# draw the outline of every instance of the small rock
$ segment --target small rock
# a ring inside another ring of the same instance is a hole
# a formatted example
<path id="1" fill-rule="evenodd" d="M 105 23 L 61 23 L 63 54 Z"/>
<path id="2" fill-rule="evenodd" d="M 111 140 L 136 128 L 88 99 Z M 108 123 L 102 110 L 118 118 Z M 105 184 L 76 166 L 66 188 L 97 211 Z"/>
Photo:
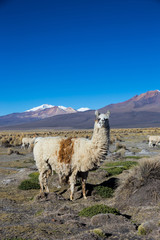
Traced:
<path id="1" fill-rule="evenodd" d="M 14 179 L 6 179 L 1 182 L 5 185 L 11 184 L 9 183 L 13 182 L 17 180 Z"/>
<path id="2" fill-rule="evenodd" d="M 106 225 L 107 220 L 110 218 L 109 214 L 100 214 L 93 216 L 91 219 L 91 224 L 97 226 Z"/>

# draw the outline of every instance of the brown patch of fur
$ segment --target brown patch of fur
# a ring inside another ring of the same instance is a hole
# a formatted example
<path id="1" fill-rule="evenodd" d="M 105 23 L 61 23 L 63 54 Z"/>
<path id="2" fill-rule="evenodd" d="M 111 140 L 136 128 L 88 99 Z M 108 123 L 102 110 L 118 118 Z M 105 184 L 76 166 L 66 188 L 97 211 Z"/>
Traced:
<path id="1" fill-rule="evenodd" d="M 62 139 L 60 143 L 59 155 L 58 158 L 61 163 L 64 162 L 62 163 L 69 164 L 71 161 L 71 159 L 74 152 L 73 148 L 74 146 L 74 144 L 71 138 L 66 138 L 68 139 Z"/>

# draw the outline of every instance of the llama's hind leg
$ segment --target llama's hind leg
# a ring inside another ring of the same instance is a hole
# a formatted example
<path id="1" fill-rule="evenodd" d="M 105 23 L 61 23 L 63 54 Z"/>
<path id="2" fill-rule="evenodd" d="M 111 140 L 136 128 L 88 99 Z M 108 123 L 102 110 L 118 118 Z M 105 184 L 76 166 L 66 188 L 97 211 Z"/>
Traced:
<path id="1" fill-rule="evenodd" d="M 48 179 L 52 172 L 51 168 L 47 166 L 47 168 L 43 168 L 43 169 L 40 173 L 39 177 L 40 189 L 40 195 L 41 197 L 46 196 L 49 194 L 48 181 Z"/>
<path id="2" fill-rule="evenodd" d="M 40 194 L 41 196 L 44 192 L 44 188 L 45 190 L 43 183 L 43 172 L 40 172 L 39 177 L 40 190 Z"/>

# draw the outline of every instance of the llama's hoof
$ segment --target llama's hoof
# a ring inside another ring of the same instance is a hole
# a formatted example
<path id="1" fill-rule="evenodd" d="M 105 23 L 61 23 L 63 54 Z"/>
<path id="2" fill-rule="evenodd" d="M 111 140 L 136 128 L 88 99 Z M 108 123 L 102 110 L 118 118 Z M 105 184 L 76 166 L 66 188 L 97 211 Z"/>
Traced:
<path id="1" fill-rule="evenodd" d="M 73 201 L 73 196 L 70 196 L 70 201 Z"/>
<path id="2" fill-rule="evenodd" d="M 86 201 L 87 197 L 86 196 L 83 197 Z"/>
<path id="3" fill-rule="evenodd" d="M 50 193 L 46 193 L 42 192 L 44 193 L 40 193 L 37 197 L 38 200 L 47 199 L 48 198 L 48 194 Z"/>

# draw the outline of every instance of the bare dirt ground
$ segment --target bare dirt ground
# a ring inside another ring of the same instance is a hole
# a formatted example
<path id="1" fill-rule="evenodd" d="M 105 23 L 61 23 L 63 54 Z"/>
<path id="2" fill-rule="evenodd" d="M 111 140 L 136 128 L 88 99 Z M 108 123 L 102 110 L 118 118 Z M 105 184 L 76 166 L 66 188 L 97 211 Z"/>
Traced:
<path id="1" fill-rule="evenodd" d="M 54 173 L 49 182 L 50 193 L 47 199 L 38 199 L 39 189 L 21 190 L 19 186 L 23 180 L 29 179 L 29 174 L 37 171 L 32 153 L 28 150 L 23 150 L 18 146 L 11 146 L 14 151 L 17 150 L 20 154 L 14 153 L 8 156 L 8 147 L 0 146 L 0 239 L 4 240 L 17 239 L 22 240 L 73 239 L 78 239 L 86 240 L 94 239 L 125 240 L 138 240 L 142 239 L 149 240 L 160 240 L 160 205 L 159 192 L 155 201 L 146 205 L 143 201 L 137 206 L 136 204 L 131 206 L 127 205 L 122 207 L 117 203 L 114 195 L 109 198 L 100 196 L 95 190 L 96 186 L 105 187 L 109 187 L 115 190 L 120 183 L 119 179 L 122 179 L 129 170 L 125 170 L 118 174 L 108 174 L 107 168 L 105 167 L 107 162 L 130 161 L 141 162 L 143 158 L 153 158 L 160 155 L 160 147 L 148 148 L 148 135 L 149 131 L 144 131 L 138 130 L 135 132 L 131 130 L 116 130 L 111 132 L 111 138 L 110 153 L 100 168 L 95 171 L 90 171 L 87 182 L 87 200 L 82 198 L 81 186 L 79 181 L 76 183 L 75 196 L 73 203 L 69 199 L 69 195 L 68 184 L 58 188 L 58 177 Z M 91 217 L 80 216 L 79 214 L 84 208 L 102 204 L 119 209 L 119 214 L 115 215 L 111 213 L 105 213 L 97 214 Z M 91 132 L 85 132 L 85 137 L 90 138 Z M 157 134 L 158 130 L 152 129 L 152 133 Z M 119 169 L 121 166 L 117 166 Z"/>

